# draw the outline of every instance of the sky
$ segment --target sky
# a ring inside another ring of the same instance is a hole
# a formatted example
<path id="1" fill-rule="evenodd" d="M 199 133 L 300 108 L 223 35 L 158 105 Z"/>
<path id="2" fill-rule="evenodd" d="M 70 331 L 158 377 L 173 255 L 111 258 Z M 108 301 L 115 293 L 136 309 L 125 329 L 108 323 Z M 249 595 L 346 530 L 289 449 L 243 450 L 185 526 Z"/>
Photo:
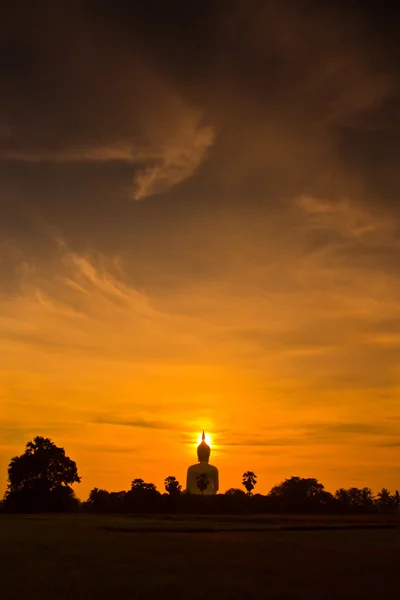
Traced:
<path id="1" fill-rule="evenodd" d="M 8 3 L 0 27 L 0 320 L 0 496 L 6 488 L 7 464 L 36 435 L 48 436 L 75 460 L 83 482 L 74 488 L 83 500 L 94 486 L 112 491 L 126 490 L 137 476 L 162 488 L 165 476 L 175 475 L 184 485 L 187 467 L 196 461 L 198 433 L 205 428 L 212 440 L 211 462 L 219 468 L 221 491 L 240 486 L 242 472 L 253 469 L 258 476 L 257 492 L 267 493 L 273 485 L 292 475 L 318 478 L 328 490 L 353 486 L 396 489 L 400 487 L 400 183 L 398 172 L 400 133 L 398 11 L 388 2 L 356 2 L 223 0 L 114 2 L 81 0 Z"/>

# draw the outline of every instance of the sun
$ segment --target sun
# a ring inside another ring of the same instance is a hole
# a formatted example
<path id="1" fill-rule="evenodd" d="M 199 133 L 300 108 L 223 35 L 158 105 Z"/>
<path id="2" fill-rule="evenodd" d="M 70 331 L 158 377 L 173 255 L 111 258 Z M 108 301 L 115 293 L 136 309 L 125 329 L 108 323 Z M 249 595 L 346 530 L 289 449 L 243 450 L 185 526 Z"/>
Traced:
<path id="1" fill-rule="evenodd" d="M 205 434 L 205 440 L 207 444 L 211 447 L 211 438 L 210 434 L 206 433 Z M 201 432 L 198 436 L 198 440 L 197 442 L 199 445 L 202 441 L 202 434 Z"/>

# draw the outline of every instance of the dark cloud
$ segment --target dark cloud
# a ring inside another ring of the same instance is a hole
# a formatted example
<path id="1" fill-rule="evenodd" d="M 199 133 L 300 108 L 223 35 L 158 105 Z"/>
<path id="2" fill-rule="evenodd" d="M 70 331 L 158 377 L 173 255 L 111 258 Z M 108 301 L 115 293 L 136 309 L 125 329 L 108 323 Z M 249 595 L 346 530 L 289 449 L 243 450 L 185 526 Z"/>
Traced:
<path id="1" fill-rule="evenodd" d="M 9 7 L 2 33 L 4 70 L 2 98 L 0 102 L 2 202 L 6 204 L 7 226 L 19 240 L 35 237 L 35 254 L 44 242 L 32 219 L 45 220 L 81 247 L 85 243 L 105 251 L 117 243 L 119 252 L 147 252 L 150 242 L 156 259 L 178 268 L 177 253 L 190 271 L 205 259 L 196 257 L 192 246 L 185 256 L 173 251 L 171 240 L 182 234 L 181 221 L 192 235 L 199 218 L 207 226 L 198 243 L 211 244 L 208 223 L 219 217 L 219 205 L 236 213 L 245 202 L 247 214 L 265 214 L 265 205 L 283 207 L 282 202 L 301 193 L 332 197 L 352 196 L 352 202 L 370 201 L 379 211 L 384 200 L 396 209 L 397 183 L 391 163 L 398 136 L 396 92 L 398 80 L 391 12 L 377 16 L 373 8 L 360 3 L 282 2 L 204 3 L 200 6 L 176 1 L 172 7 L 159 2 L 109 5 L 93 2 L 44 4 L 18 3 L 18 8 Z M 343 244 L 343 234 L 326 228 L 310 232 L 305 243 L 312 249 L 330 243 L 344 252 L 354 252 Z M 152 207 L 129 208 L 127 200 L 155 194 Z M 152 236 L 162 222 L 166 226 L 161 234 L 162 254 L 154 246 Z M 381 262 L 397 264 L 394 253 Z M 159 194 L 172 188 L 175 193 L 160 199 Z M 168 215 L 158 204 L 168 199 Z M 150 232 L 143 242 L 143 227 Z M 183 207 L 190 197 L 190 211 Z M 255 226 L 248 217 L 247 229 Z M 27 205 L 33 216 L 26 217 Z"/>
<path id="2" fill-rule="evenodd" d="M 119 163 L 131 165 L 131 189 L 125 191 L 126 197 L 141 198 L 149 194 L 158 193 L 190 176 L 202 161 L 214 137 L 212 128 L 203 122 L 202 111 L 191 105 L 161 76 L 152 70 L 135 42 L 116 35 L 115 29 L 109 22 L 108 26 L 98 10 L 92 13 L 94 6 L 79 7 L 75 2 L 70 4 L 49 5 L 33 14 L 29 9 L 14 16 L 15 37 L 6 35 L 5 50 L 9 56 L 22 54 L 5 80 L 3 99 L 0 109 L 3 122 L 0 158 L 26 163 L 84 164 L 89 163 Z"/>
<path id="3" fill-rule="evenodd" d="M 188 177 L 200 163 L 214 139 L 214 130 L 220 132 L 219 151 L 230 149 L 226 156 L 230 164 L 239 160 L 240 170 L 256 176 L 260 167 L 274 178 L 283 176 L 286 160 L 291 164 L 291 177 L 305 185 L 307 178 L 318 194 L 318 177 L 313 174 L 315 163 L 327 162 L 324 188 L 333 181 L 329 173 L 343 171 L 347 180 L 349 167 L 383 185 L 381 175 L 394 169 L 388 158 L 394 155 L 398 138 L 396 109 L 397 65 L 391 52 L 390 16 L 379 29 L 375 14 L 361 5 L 348 6 L 314 2 L 252 3 L 202 3 L 201 9 L 178 2 L 173 9 L 158 2 L 130 7 L 72 3 L 40 4 L 34 10 L 26 3 L 23 9 L 9 9 L 7 29 L 3 33 L 3 56 L 7 56 L 2 107 L 2 156 L 28 162 L 121 162 L 138 166 L 134 196 L 157 192 Z M 291 183 L 286 179 L 280 193 Z M 249 152 L 249 164 L 242 152 Z M 298 156 L 297 166 L 290 158 Z"/>

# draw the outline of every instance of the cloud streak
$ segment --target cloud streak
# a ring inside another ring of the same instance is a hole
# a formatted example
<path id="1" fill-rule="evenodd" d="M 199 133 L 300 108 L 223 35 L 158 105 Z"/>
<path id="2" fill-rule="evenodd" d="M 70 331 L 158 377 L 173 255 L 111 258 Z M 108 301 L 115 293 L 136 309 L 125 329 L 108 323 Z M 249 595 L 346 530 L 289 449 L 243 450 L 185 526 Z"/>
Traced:
<path id="1" fill-rule="evenodd" d="M 212 127 L 201 123 L 199 114 L 194 111 L 188 111 L 177 124 L 175 132 L 166 139 L 161 136 L 158 140 L 149 141 L 147 146 L 143 145 L 143 141 L 124 139 L 117 141 L 112 141 L 104 146 L 81 146 L 50 149 L 39 148 L 12 150 L 0 150 L 0 160 L 33 163 L 77 164 L 94 163 L 120 162 L 131 166 L 133 173 L 133 183 L 132 200 L 141 200 L 148 196 L 164 192 L 192 176 L 200 166 L 205 159 L 208 149 L 213 145 L 215 136 Z"/>
<path id="2" fill-rule="evenodd" d="M 118 9 L 106 3 L 40 7 L 21 12 L 9 5 L 0 34 L 4 59 L 0 115 L 0 407 L 8 443 L 0 457 L 4 464 L 38 428 L 54 434 L 81 466 L 86 493 L 94 485 L 123 490 L 136 475 L 161 485 L 168 472 L 183 480 L 187 465 L 194 461 L 198 431 L 208 428 L 214 441 L 213 455 L 228 486 L 237 484 L 238 473 L 250 468 L 259 473 L 263 491 L 291 472 L 320 476 L 326 485 L 352 485 L 363 473 L 372 487 L 390 486 L 397 472 L 400 305 L 400 238 L 398 158 L 400 151 L 396 20 L 370 6 L 302 2 L 262 3 L 249 0 L 228 9 L 221 2 L 182 5 L 178 13 L 161 4 L 156 12 L 146 3 L 131 3 Z M 135 448 L 135 467 L 128 453 L 113 458 L 106 448 Z"/>
<path id="3" fill-rule="evenodd" d="M 15 38 L 9 39 L 7 32 L 2 33 L 11 55 L 18 52 L 18 38 L 20 30 L 38 21 L 23 42 L 30 51 L 30 57 L 35 78 L 35 86 L 26 85 L 24 104 L 15 99 L 15 82 L 12 77 L 4 79 L 4 95 L 0 104 L 0 161 L 30 163 L 53 163 L 57 165 L 120 163 L 130 165 L 133 182 L 127 197 L 137 200 L 163 192 L 192 176 L 205 159 L 208 149 L 214 144 L 215 132 L 212 124 L 205 121 L 203 109 L 190 101 L 171 84 L 159 69 L 155 70 L 145 53 L 141 50 L 138 35 L 133 54 L 122 38 L 117 44 L 111 29 L 105 28 L 100 10 L 95 18 L 84 10 L 76 12 L 76 7 L 50 7 L 45 15 L 16 15 L 10 8 L 9 31 L 14 31 Z M 62 32 L 71 27 L 74 31 L 74 49 L 69 45 Z M 46 102 L 46 111 L 36 110 L 32 107 Z M 53 31 L 57 31 L 58 44 L 54 46 Z"/>
<path id="4" fill-rule="evenodd" d="M 152 429 L 169 430 L 173 430 L 177 428 L 169 423 L 161 421 L 153 421 L 139 418 L 134 420 L 127 419 L 114 417 L 99 417 L 93 421 L 93 423 L 105 425 L 113 425 L 136 428 Z"/>

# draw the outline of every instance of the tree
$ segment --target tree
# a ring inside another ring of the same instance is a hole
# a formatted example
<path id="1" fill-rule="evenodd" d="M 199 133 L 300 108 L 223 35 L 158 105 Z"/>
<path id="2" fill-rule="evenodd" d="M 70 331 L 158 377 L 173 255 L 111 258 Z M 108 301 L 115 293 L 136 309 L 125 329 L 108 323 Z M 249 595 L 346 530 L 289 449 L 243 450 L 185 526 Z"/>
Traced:
<path id="1" fill-rule="evenodd" d="M 54 488 L 51 492 L 50 497 L 50 505 L 49 510 L 57 512 L 74 512 L 78 511 L 80 502 L 76 497 L 74 491 L 70 486 L 66 485 L 59 485 Z"/>
<path id="2" fill-rule="evenodd" d="M 109 492 L 104 489 L 99 489 L 96 487 L 90 491 L 89 497 L 85 505 L 91 512 L 106 512 L 119 513 L 124 511 L 125 507 L 126 493 L 125 491 L 115 492 Z"/>
<path id="3" fill-rule="evenodd" d="M 125 507 L 127 492 L 125 491 L 121 491 L 117 492 L 111 492 L 109 496 L 109 502 L 110 510 L 113 512 L 123 512 Z"/>
<path id="4" fill-rule="evenodd" d="M 70 510 L 77 502 L 70 484 L 79 483 L 81 479 L 78 474 L 76 463 L 67 456 L 64 449 L 56 446 L 51 440 L 37 435 L 33 441 L 27 443 L 25 452 L 21 455 L 12 458 L 8 468 L 8 485 L 5 500 L 6 508 L 10 510 L 33 511 Z"/>
<path id="5" fill-rule="evenodd" d="M 353 502 L 350 494 L 350 490 L 347 490 L 343 488 L 341 488 L 335 491 L 335 497 L 339 503 L 341 508 L 343 512 L 351 512 Z"/>
<path id="6" fill-rule="evenodd" d="M 400 508 L 400 494 L 398 490 L 395 490 L 393 496 L 394 512 L 399 512 Z"/>
<path id="7" fill-rule="evenodd" d="M 98 512 L 107 512 L 109 508 L 110 493 L 104 489 L 99 489 L 96 487 L 90 491 L 88 500 L 87 502 L 91 510 Z"/>
<path id="8" fill-rule="evenodd" d="M 268 495 L 276 508 L 283 510 L 305 512 L 320 511 L 332 507 L 334 500 L 333 496 L 324 490 L 324 486 L 316 478 L 304 478 L 293 476 L 285 480 L 271 489 Z"/>
<path id="9" fill-rule="evenodd" d="M 242 484 L 245 488 L 248 496 L 251 496 L 252 491 L 257 483 L 257 475 L 255 475 L 255 473 L 251 471 L 248 471 L 243 474 L 242 479 Z"/>
<path id="10" fill-rule="evenodd" d="M 362 513 L 373 512 L 375 508 L 373 494 L 371 489 L 366 487 L 360 489 L 360 488 L 353 487 L 348 489 L 341 488 L 335 492 L 335 497 L 338 501 L 343 512 Z"/>
<path id="11" fill-rule="evenodd" d="M 204 494 L 203 493 L 207 488 L 209 484 L 209 481 L 206 473 L 202 473 L 196 476 L 196 478 L 197 486 L 201 493 L 202 496 Z"/>
<path id="12" fill-rule="evenodd" d="M 392 507 L 393 503 L 393 498 L 390 492 L 387 488 L 382 488 L 380 492 L 378 492 L 377 497 L 376 503 L 379 511 L 382 512 L 386 513 L 391 512 Z"/>
<path id="13" fill-rule="evenodd" d="M 243 490 L 236 488 L 231 488 L 225 491 L 225 495 L 228 496 L 238 498 L 247 496 L 246 495 L 246 494 Z"/>
<path id="14" fill-rule="evenodd" d="M 379 511 L 383 513 L 394 513 L 398 512 L 398 508 L 400 504 L 400 495 L 397 489 L 393 495 L 387 488 L 382 488 L 382 490 L 377 494 L 376 505 Z"/>
<path id="15" fill-rule="evenodd" d="M 170 496 L 177 496 L 181 494 L 182 488 L 182 487 L 176 477 L 172 476 L 167 476 L 164 482 L 165 488 L 167 492 Z"/>
<path id="16" fill-rule="evenodd" d="M 124 501 L 129 510 L 140 512 L 156 512 L 160 495 L 156 487 L 153 483 L 146 483 L 143 479 L 137 478 L 131 482 L 131 490 L 126 495 Z"/>
<path id="17" fill-rule="evenodd" d="M 155 484 L 151 483 L 146 483 L 143 479 L 137 478 L 132 481 L 131 486 L 131 490 L 133 491 L 147 493 L 158 493 Z"/>
<path id="18" fill-rule="evenodd" d="M 131 485 L 131 490 L 142 490 L 145 483 L 143 479 L 139 478 L 135 478 L 137 479 L 132 480 Z"/>
<path id="19" fill-rule="evenodd" d="M 362 506 L 365 511 L 370 511 L 374 509 L 374 497 L 373 493 L 371 489 L 367 487 L 365 487 L 361 489 L 361 502 Z"/>

